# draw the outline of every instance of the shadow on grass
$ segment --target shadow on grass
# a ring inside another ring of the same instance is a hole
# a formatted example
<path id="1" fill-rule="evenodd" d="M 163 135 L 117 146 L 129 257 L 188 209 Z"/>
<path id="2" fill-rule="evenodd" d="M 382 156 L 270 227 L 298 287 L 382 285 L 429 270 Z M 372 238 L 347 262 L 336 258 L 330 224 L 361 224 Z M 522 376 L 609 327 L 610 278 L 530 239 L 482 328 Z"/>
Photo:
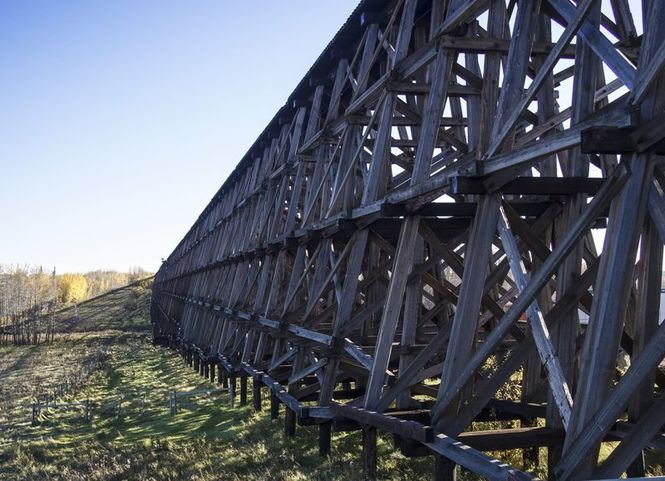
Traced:
<path id="1" fill-rule="evenodd" d="M 169 415 L 168 390 L 185 391 L 212 385 L 186 366 L 175 352 L 151 344 L 147 335 L 149 324 L 143 319 L 133 319 L 129 322 L 114 320 L 99 323 L 98 330 L 75 334 L 48 349 L 60 349 L 64 352 L 105 349 L 109 356 L 105 369 L 94 374 L 78 392 L 64 397 L 61 401 L 81 401 L 89 399 L 94 405 L 92 422 L 86 422 L 80 409 L 68 411 L 46 410 L 37 426 L 26 423 L 16 428 L 12 438 L 20 442 L 8 443 L 0 451 L 0 480 L 125 480 L 194 479 L 202 481 L 228 480 L 300 480 L 313 479 L 341 481 L 360 479 L 360 433 L 334 433 L 332 455 L 324 460 L 318 457 L 318 429 L 299 427 L 295 439 L 283 436 L 283 409 L 281 420 L 270 420 L 268 410 L 269 399 L 264 399 L 263 412 L 255 413 L 249 406 L 230 408 L 227 394 L 183 399 L 180 412 L 175 416 Z M 410 460 L 391 450 L 388 436 L 379 438 L 379 474 L 382 479 L 417 479 L 430 476 L 432 459 Z"/>

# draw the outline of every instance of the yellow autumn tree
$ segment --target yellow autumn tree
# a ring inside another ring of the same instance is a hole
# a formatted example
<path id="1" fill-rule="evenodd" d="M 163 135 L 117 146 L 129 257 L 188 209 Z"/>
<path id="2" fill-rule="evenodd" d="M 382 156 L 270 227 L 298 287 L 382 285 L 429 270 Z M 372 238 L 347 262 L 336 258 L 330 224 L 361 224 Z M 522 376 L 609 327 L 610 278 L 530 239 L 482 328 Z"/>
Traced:
<path id="1" fill-rule="evenodd" d="M 59 277 L 58 284 L 58 295 L 61 302 L 68 303 L 79 303 L 87 298 L 88 285 L 86 278 L 80 274 L 64 274 Z"/>

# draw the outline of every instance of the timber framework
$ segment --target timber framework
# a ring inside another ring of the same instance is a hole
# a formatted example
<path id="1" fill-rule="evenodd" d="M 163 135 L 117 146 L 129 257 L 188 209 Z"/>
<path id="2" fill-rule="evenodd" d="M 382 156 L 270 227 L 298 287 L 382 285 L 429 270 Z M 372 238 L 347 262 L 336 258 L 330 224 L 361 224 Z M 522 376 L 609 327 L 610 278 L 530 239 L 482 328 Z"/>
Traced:
<path id="1" fill-rule="evenodd" d="M 321 455 L 330 451 L 331 430 L 362 429 L 364 477 L 376 478 L 376 430 L 393 433 L 396 447 L 409 456 L 436 456 L 434 479 L 454 479 L 458 465 L 489 479 L 533 479 L 540 449 L 548 448 L 539 470 L 560 481 L 645 476 L 645 453 L 665 449 L 665 375 L 661 367 L 665 351 L 665 325 L 659 318 L 665 214 L 665 174 L 661 154 L 665 153 L 665 2 L 617 0 L 363 0 L 196 220 L 156 275 L 151 309 L 155 340 L 176 348 L 204 374 L 241 387 L 241 401 L 247 402 L 247 377 L 253 378 L 253 400 L 260 409 L 262 390 L 270 395 L 273 416 L 285 405 L 286 434 L 294 435 L 296 423 L 318 427 Z M 524 462 L 509 466 L 486 453 L 523 448 Z M 601 444 L 618 442 L 599 462 Z"/>

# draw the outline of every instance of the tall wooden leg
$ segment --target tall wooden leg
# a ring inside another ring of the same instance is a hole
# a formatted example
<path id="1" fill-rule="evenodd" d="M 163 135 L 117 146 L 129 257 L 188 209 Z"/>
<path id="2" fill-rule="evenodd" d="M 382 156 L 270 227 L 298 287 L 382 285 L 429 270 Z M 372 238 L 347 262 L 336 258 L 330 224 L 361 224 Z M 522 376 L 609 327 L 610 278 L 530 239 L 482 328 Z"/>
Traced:
<path id="1" fill-rule="evenodd" d="M 319 424 L 319 457 L 327 457 L 330 453 L 331 447 L 331 443 L 332 421 L 327 421 Z"/>
<path id="2" fill-rule="evenodd" d="M 455 463 L 444 456 L 439 455 L 435 455 L 435 460 L 434 481 L 456 481 L 457 477 L 457 471 Z"/>
<path id="3" fill-rule="evenodd" d="M 365 481 L 375 481 L 377 478 L 377 432 L 376 428 L 370 427 L 366 427 L 362 429 L 363 437 L 362 435 L 363 443 L 363 475 Z"/>
<path id="4" fill-rule="evenodd" d="M 253 402 L 253 406 L 256 412 L 261 411 L 262 407 L 261 388 L 261 381 L 255 376 L 252 381 Z"/>
<path id="5" fill-rule="evenodd" d="M 232 373 L 229 377 L 229 404 L 232 408 L 233 407 L 235 402 L 236 390 L 237 383 L 236 382 L 236 376 Z"/>
<path id="6" fill-rule="evenodd" d="M 271 404 L 270 411 L 271 419 L 277 419 L 279 416 L 279 410 L 280 402 L 278 397 L 271 391 L 271 397 L 270 395 Z"/>
<path id="7" fill-rule="evenodd" d="M 296 430 L 296 413 L 288 407 L 285 407 L 285 435 L 288 437 L 294 437 Z"/>
<path id="8" fill-rule="evenodd" d="M 240 380 L 240 405 L 244 407 L 247 403 L 247 376 L 245 375 L 241 375 Z"/>

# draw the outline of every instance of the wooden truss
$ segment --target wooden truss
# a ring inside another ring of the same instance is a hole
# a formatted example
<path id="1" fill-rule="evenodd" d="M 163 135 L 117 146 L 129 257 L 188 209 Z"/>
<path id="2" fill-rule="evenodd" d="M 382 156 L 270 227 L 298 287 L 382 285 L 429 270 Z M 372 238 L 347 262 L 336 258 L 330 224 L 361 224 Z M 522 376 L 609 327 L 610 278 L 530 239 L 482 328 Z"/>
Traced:
<path id="1" fill-rule="evenodd" d="M 396 445 L 408 455 L 437 455 L 435 479 L 451 479 L 457 464 L 490 479 L 532 479 L 533 448 L 548 446 L 549 477 L 560 481 L 645 475 L 644 450 L 665 448 L 665 375 L 659 367 L 665 354 L 665 324 L 658 319 L 665 229 L 665 172 L 660 154 L 665 152 L 665 2 L 621 0 L 364 0 L 355 11 L 235 169 L 158 272 L 153 291 L 152 315 L 155 339 L 180 349 L 205 374 L 217 365 L 221 377 L 241 381 L 241 401 L 246 401 L 247 376 L 254 377 L 254 401 L 260 409 L 261 384 L 270 388 L 273 415 L 285 403 L 287 432 L 293 433 L 296 422 L 319 425 L 323 454 L 329 449 L 331 429 L 363 429 L 365 476 L 375 477 L 376 429 L 395 433 Z M 525 447 L 525 466 L 508 466 L 482 452 Z M 485 430 L 477 422 L 519 420 L 522 428 Z M 607 459 L 597 462 L 601 441 L 620 441 Z"/>

